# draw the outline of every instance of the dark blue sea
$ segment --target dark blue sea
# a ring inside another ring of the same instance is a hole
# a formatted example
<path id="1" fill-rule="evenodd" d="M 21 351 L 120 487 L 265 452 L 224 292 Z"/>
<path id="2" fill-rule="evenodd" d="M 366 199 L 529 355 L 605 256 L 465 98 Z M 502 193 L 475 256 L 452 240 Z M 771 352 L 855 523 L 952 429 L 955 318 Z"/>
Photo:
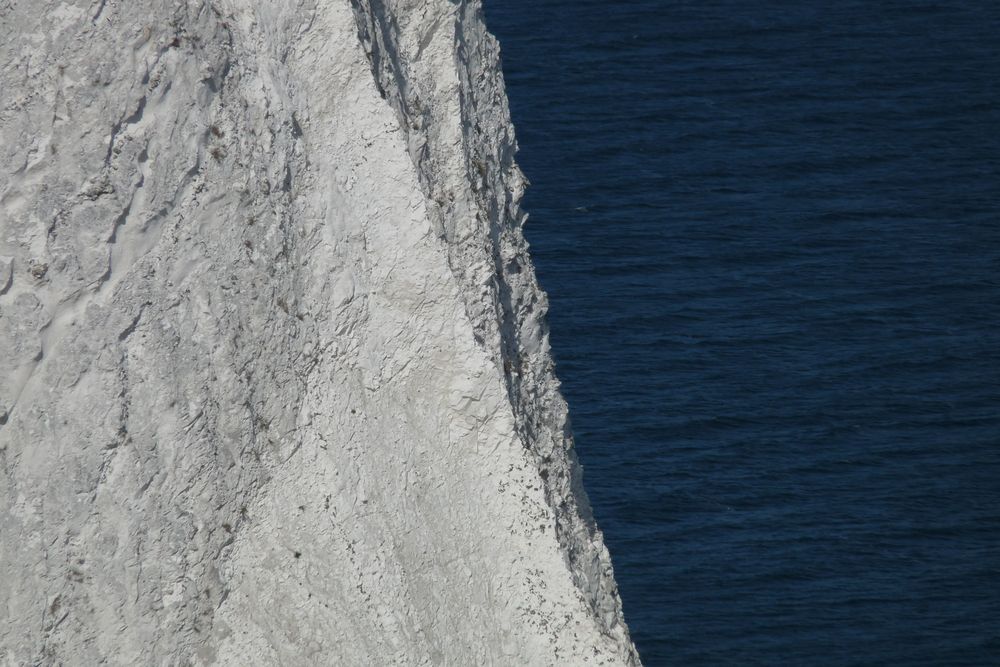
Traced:
<path id="1" fill-rule="evenodd" d="M 627 621 L 646 665 L 1000 665 L 1000 2 L 856 1 L 822 2 L 706 0 L 487 0 L 487 21 L 499 38 L 523 167 L 531 182 L 527 233 L 543 286 L 551 297 L 551 336 L 594 509 L 613 557 Z"/>

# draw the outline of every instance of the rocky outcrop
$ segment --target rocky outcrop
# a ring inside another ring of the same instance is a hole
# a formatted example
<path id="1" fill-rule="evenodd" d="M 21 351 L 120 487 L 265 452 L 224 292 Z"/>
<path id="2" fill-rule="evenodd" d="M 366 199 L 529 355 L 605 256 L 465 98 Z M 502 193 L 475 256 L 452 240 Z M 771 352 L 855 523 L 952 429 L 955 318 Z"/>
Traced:
<path id="1" fill-rule="evenodd" d="M 518 169 L 495 40 L 485 30 L 478 2 L 440 0 L 196 0 L 5 1 L 0 9 L 0 348 L 0 664 L 635 664 L 607 553 L 589 513 L 548 348 L 545 309 L 521 232 L 524 179 Z"/>

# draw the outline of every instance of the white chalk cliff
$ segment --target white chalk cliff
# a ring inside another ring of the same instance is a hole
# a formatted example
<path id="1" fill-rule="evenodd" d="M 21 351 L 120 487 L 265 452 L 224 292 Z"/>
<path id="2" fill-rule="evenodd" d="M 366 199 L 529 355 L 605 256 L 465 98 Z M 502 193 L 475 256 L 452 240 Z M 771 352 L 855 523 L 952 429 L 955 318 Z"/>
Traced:
<path id="1" fill-rule="evenodd" d="M 479 0 L 0 0 L 0 665 L 637 665 L 606 550 L 588 509 L 548 346 L 545 297 L 538 287 L 521 230 L 524 178 L 514 163 L 515 143 L 494 38 L 486 32 Z"/>

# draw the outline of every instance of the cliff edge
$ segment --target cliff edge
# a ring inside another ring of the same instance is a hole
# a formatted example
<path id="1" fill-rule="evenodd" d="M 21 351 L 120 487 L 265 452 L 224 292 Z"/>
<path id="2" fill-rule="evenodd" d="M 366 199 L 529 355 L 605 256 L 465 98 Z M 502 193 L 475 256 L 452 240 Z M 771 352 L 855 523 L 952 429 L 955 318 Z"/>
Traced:
<path id="1" fill-rule="evenodd" d="M 523 189 L 495 40 L 485 29 L 479 0 L 0 0 L 0 514 L 0 664 L 313 665 L 638 665 L 624 621 L 607 551 L 589 511 L 548 346 L 545 307 L 521 231 Z"/>

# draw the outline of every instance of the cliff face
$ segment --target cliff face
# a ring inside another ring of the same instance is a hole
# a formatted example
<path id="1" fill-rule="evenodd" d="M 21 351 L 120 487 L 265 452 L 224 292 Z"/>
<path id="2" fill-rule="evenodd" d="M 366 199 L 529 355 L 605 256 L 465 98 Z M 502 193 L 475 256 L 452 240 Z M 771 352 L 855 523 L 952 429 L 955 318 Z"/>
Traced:
<path id="1" fill-rule="evenodd" d="M 523 188 L 494 39 L 485 31 L 478 1 L 437 0 L 87 0 L 0 0 L 0 466 L 0 664 L 635 664 L 607 553 L 589 514 L 548 349 L 544 295 L 538 287 L 521 230 Z"/>

